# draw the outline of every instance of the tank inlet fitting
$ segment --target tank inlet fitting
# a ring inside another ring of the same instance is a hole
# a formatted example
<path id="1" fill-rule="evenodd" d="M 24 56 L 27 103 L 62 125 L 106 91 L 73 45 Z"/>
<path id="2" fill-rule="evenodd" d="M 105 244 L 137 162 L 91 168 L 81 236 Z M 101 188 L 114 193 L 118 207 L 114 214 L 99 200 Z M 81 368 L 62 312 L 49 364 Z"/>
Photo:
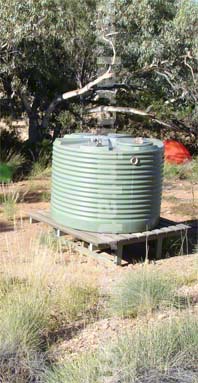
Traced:
<path id="1" fill-rule="evenodd" d="M 131 157 L 130 162 L 132 165 L 138 165 L 139 163 L 139 159 L 136 157 Z"/>

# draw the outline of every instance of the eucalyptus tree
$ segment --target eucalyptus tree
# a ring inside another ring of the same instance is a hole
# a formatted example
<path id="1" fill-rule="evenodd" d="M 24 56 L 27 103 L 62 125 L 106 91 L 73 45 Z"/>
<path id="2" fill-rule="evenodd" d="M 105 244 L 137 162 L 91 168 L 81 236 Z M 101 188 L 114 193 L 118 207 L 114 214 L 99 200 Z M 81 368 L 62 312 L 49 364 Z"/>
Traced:
<path id="1" fill-rule="evenodd" d="M 28 0 L 24 1 L 18 0 L 0 0 L 0 32 L 1 36 L 0 49 L 0 80 L 8 97 L 20 99 L 29 118 L 29 140 L 35 143 L 41 138 L 48 127 L 49 117 L 57 105 L 58 95 L 76 88 L 80 88 L 94 76 L 96 72 L 95 25 L 93 20 L 96 6 L 94 0 Z"/>
<path id="2" fill-rule="evenodd" d="M 190 0 L 121 0 L 116 3 L 117 7 L 115 24 L 118 32 L 117 39 L 117 48 L 121 55 L 121 63 L 120 72 L 122 77 L 128 85 L 131 84 L 137 91 L 135 101 L 138 105 L 149 106 L 148 101 L 159 103 L 160 100 L 173 108 L 178 108 L 178 105 L 184 106 L 187 105 L 195 106 L 198 100 L 198 2 Z"/>
<path id="3" fill-rule="evenodd" d="M 34 143 L 41 139 L 49 127 L 50 118 L 62 108 L 68 108 L 69 101 L 66 96 L 64 101 L 59 95 L 77 88 L 82 89 L 85 85 L 97 77 L 97 58 L 101 56 L 105 47 L 99 36 L 113 30 L 116 54 L 120 57 L 121 63 L 114 66 L 114 70 L 117 74 L 117 78 L 110 87 L 112 91 L 117 92 L 117 102 L 119 106 L 126 106 L 144 108 L 152 112 L 168 105 L 172 117 L 179 108 L 189 107 L 194 110 L 198 99 L 198 2 L 191 0 L 116 0 L 110 2 L 93 0 L 25 0 L 0 0 L 0 31 L 1 35 L 0 48 L 0 85 L 11 100 L 20 100 L 29 118 L 29 133 L 30 141 Z M 87 101 L 94 104 L 99 86 L 92 83 L 93 87 L 89 91 Z M 107 56 L 112 55 L 112 44 L 103 53 Z M 101 31 L 102 17 L 109 29 Z M 79 104 L 82 100 L 82 96 L 78 95 L 75 101 Z M 108 84 L 102 87 L 108 88 Z"/>

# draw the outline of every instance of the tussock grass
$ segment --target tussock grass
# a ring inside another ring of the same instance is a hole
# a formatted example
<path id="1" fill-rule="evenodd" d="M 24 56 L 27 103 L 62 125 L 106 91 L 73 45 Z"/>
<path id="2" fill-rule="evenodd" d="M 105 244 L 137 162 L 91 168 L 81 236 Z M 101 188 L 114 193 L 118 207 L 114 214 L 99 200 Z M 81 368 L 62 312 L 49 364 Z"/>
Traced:
<path id="1" fill-rule="evenodd" d="M 128 273 L 120 282 L 115 284 L 110 297 L 110 310 L 112 313 L 126 317 L 135 317 L 140 314 L 141 315 L 163 307 L 170 307 L 173 303 L 175 299 L 175 291 L 176 287 L 174 279 L 165 275 L 154 272 L 148 271 L 145 266 L 141 271 Z"/>
<path id="2" fill-rule="evenodd" d="M 42 157 L 41 160 L 34 162 L 29 178 L 32 179 L 38 179 L 42 177 L 43 178 L 47 178 L 51 176 L 51 168 L 50 166 L 46 166 L 46 163 L 42 161 Z"/>
<path id="3" fill-rule="evenodd" d="M 57 237 L 57 236 L 54 231 L 50 231 L 52 232 L 45 233 L 41 233 L 40 237 L 39 238 L 39 244 L 42 246 L 46 246 L 50 248 L 50 249 L 56 251 L 54 252 L 58 252 L 62 250 L 62 241 L 61 237 Z"/>
<path id="4" fill-rule="evenodd" d="M 101 377 L 101 367 L 102 369 L 100 355 L 98 354 L 93 354 L 91 353 L 89 354 L 82 355 L 75 360 L 71 362 L 71 361 L 66 362 L 63 366 L 55 366 L 50 369 L 46 369 L 46 372 L 42 375 L 44 383 L 104 383 L 109 381 L 103 377 Z"/>
<path id="5" fill-rule="evenodd" d="M 198 158 L 195 158 L 191 161 L 180 165 L 172 164 L 165 162 L 164 173 L 165 178 L 170 179 L 185 179 L 193 182 L 197 182 L 198 180 Z"/>
<path id="6" fill-rule="evenodd" d="M 10 184 L 2 184 L 0 190 L 0 202 L 2 205 L 3 214 L 5 218 L 9 221 L 14 219 L 16 215 L 17 211 L 17 202 L 18 204 L 20 198 L 20 194 L 19 189 L 16 184 L 12 183 L 8 183 Z"/>
<path id="7" fill-rule="evenodd" d="M 186 316 L 186 318 L 174 319 L 154 325 L 150 324 L 144 327 L 139 327 L 131 334 L 121 339 L 107 351 L 105 359 L 109 360 L 109 364 L 113 372 L 113 376 L 119 377 L 120 382 L 133 382 L 138 377 L 140 381 L 144 381 L 143 376 L 151 374 L 158 376 L 159 373 L 168 374 L 173 368 L 182 369 L 192 369 L 197 368 L 198 356 L 198 324 L 196 318 Z M 111 373 L 107 364 L 107 375 Z"/>
<path id="8" fill-rule="evenodd" d="M 42 336 L 44 331 L 49 325 L 49 316 L 48 295 L 36 289 L 36 290 L 25 284 L 19 284 L 19 281 L 6 282 L 4 287 L 3 281 L 1 281 L 0 321 L 0 375 L 3 382 L 19 382 L 23 383 L 30 381 L 36 381 L 38 375 L 44 368 L 44 354 L 41 352 L 44 347 L 44 342 Z"/>
<path id="9" fill-rule="evenodd" d="M 46 367 L 48 349 L 50 341 L 50 335 L 53 339 L 53 333 L 60 336 L 68 326 L 70 327 L 80 320 L 84 322 L 89 321 L 97 308 L 99 296 L 98 290 L 93 286 L 83 282 L 83 278 L 78 282 L 74 277 L 70 279 L 62 267 L 61 272 L 56 274 L 55 265 L 49 255 L 44 255 L 40 257 L 36 255 L 22 272 L 21 276 L 13 276 L 14 270 L 7 269 L 0 281 L 0 373 L 1 381 L 10 383 L 41 382 L 40 377 L 41 373 Z"/>
<path id="10" fill-rule="evenodd" d="M 195 317 L 187 317 L 177 319 L 171 319 L 159 324 L 150 324 L 136 328 L 130 333 L 123 337 L 118 338 L 117 342 L 112 344 L 107 345 L 101 350 L 94 354 L 87 354 L 77 359 L 72 363 L 66 363 L 62 366 L 56 366 L 45 374 L 44 382 L 49 383 L 89 383 L 114 382 L 118 383 L 175 382 L 179 383 L 184 382 L 194 383 L 198 377 L 198 370 L 197 366 L 198 358 L 198 323 Z"/>

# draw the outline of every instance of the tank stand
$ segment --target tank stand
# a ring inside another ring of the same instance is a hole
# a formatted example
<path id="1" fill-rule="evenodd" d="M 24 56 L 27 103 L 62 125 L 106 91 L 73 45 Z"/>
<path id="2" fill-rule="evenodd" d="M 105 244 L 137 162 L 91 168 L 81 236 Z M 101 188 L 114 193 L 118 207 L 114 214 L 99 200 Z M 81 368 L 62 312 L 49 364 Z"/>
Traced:
<path id="1" fill-rule="evenodd" d="M 156 259 L 160 259 L 162 255 L 162 251 L 163 237 L 159 237 L 156 241 L 156 247 L 155 249 Z"/>
<path id="2" fill-rule="evenodd" d="M 42 210 L 30 213 L 30 223 L 37 222 L 42 222 L 48 224 L 54 229 L 57 236 L 64 235 L 68 235 L 73 238 L 72 240 L 64 239 L 67 243 L 77 248 L 78 251 L 83 255 L 88 255 L 97 259 L 101 259 L 107 261 L 111 261 L 112 264 L 117 265 L 125 265 L 129 263 L 122 259 L 123 257 L 123 248 L 128 245 L 140 243 L 146 243 L 150 241 L 155 241 L 155 246 L 156 260 L 162 257 L 162 247 L 163 239 L 170 237 L 185 236 L 187 242 L 187 232 L 192 227 L 184 223 L 178 223 L 161 217 L 158 227 L 149 231 L 126 234 L 110 234 L 89 232 L 75 229 L 57 223 L 51 218 L 50 212 Z"/>
<path id="3" fill-rule="evenodd" d="M 124 246 L 120 244 L 117 246 L 117 250 L 115 255 L 114 262 L 116 265 L 121 265 L 122 263 L 123 247 Z"/>
<path id="4" fill-rule="evenodd" d="M 115 249 L 112 248 L 113 251 L 115 255 L 114 256 L 114 264 L 119 265 L 123 264 L 122 263 L 123 251 L 124 245 L 120 243 L 121 244 L 117 244 L 117 248 Z M 163 239 L 164 238 L 160 237 L 159 238 L 155 240 L 155 253 L 156 259 L 160 259 L 162 256 L 162 249 Z"/>

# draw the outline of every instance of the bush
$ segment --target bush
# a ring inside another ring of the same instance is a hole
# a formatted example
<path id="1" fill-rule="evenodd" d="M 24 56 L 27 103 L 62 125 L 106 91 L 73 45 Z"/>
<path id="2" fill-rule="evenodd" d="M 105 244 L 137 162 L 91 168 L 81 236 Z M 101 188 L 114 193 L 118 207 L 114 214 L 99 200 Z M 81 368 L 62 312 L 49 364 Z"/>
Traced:
<path id="1" fill-rule="evenodd" d="M 6 130 L 1 131 L 0 153 L 0 182 L 8 182 L 13 179 L 13 178 L 21 167 L 24 165 L 25 159 L 24 155 L 22 153 L 23 144 L 20 140 L 17 135 L 14 131 L 10 132 Z"/>
<path id="2" fill-rule="evenodd" d="M 149 272 L 144 267 L 142 271 L 136 272 L 131 272 L 121 280 L 121 282 L 116 284 L 113 289 L 110 298 L 110 309 L 113 313 L 127 317 L 135 317 L 139 314 L 150 312 L 163 306 L 171 306 L 175 298 L 175 285 L 174 280 L 171 280 L 171 278 L 164 275 L 160 275 L 155 272 Z"/>

